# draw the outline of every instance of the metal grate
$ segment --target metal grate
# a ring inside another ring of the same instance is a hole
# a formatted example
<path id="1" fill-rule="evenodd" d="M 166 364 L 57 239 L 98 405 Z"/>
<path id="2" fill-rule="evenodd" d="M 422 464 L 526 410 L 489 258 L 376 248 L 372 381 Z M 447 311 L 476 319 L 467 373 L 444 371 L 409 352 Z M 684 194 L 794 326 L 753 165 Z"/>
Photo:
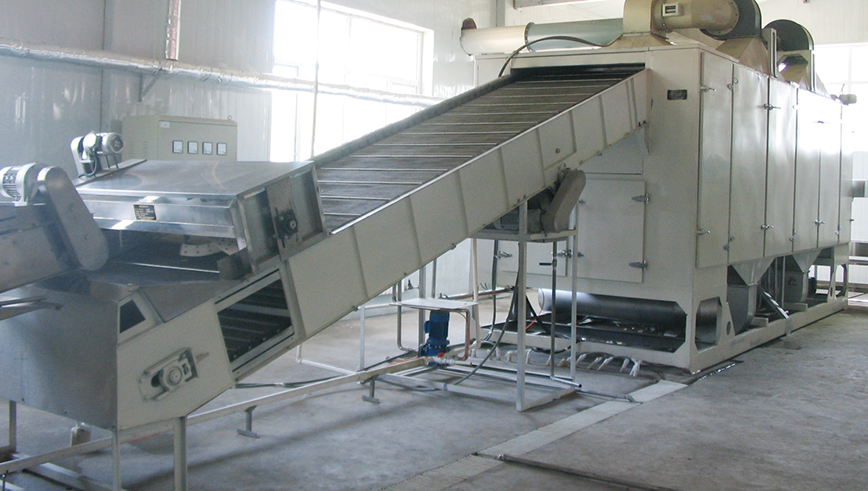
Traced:
<path id="1" fill-rule="evenodd" d="M 429 117 L 408 128 L 387 135 L 335 160 L 318 163 L 318 176 L 326 221 L 330 230 L 338 229 L 368 214 L 424 184 L 502 144 L 548 119 L 573 107 L 638 71 L 640 67 L 628 67 L 606 72 L 591 67 L 549 71 L 529 71 L 516 76 L 514 81 L 453 107 L 433 108 Z"/>
<path id="2" fill-rule="evenodd" d="M 281 333 L 291 334 L 292 324 L 282 285 L 279 280 L 219 312 L 218 317 L 225 344 L 230 362 L 235 360 L 258 347 Z"/>

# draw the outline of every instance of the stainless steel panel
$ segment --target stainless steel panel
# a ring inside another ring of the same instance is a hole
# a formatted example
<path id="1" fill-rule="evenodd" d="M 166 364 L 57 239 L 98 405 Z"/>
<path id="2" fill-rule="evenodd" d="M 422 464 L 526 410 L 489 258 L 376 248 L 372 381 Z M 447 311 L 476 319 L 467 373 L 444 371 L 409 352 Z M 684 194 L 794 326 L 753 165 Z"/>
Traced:
<path id="1" fill-rule="evenodd" d="M 853 148 L 856 142 L 854 141 L 856 137 L 850 125 L 846 124 L 842 127 L 842 145 L 840 195 L 839 222 L 839 244 L 844 244 L 850 242 L 852 235 L 852 218 L 854 191 L 853 180 Z"/>
<path id="2" fill-rule="evenodd" d="M 2 292 L 70 270 L 74 268 L 67 257 L 61 255 L 62 250 L 58 246 L 60 238 L 49 229 L 43 228 L 34 228 L 27 230 L 17 231 L 0 235 L 0 251 L 2 251 L 2 260 L 0 260 L 0 292 Z"/>
<path id="3" fill-rule="evenodd" d="M 415 228 L 414 211 L 409 200 L 403 200 L 379 212 L 376 220 L 364 220 L 354 227 L 357 245 L 369 298 L 373 298 L 391 285 L 396 283 L 417 269 L 422 260 Z M 389 233 L 385 233 L 385 224 L 393 225 Z M 382 254 L 386 250 L 390 250 L 390 254 Z M 430 211 L 421 209 L 422 214 Z"/>
<path id="4" fill-rule="evenodd" d="M 827 99 L 823 101 L 823 108 L 821 130 L 822 145 L 820 151 L 820 169 L 818 227 L 818 247 L 824 247 L 838 245 L 838 233 L 841 180 L 841 139 L 842 135 L 841 116 L 841 107 L 837 102 Z"/>
<path id="5" fill-rule="evenodd" d="M 797 142 L 795 196 L 793 235 L 794 251 L 799 252 L 817 247 L 817 225 L 819 206 L 820 150 L 823 145 L 821 124 L 823 98 L 804 89 L 799 89 L 797 97 L 798 102 L 797 117 Z"/>
<path id="6" fill-rule="evenodd" d="M 769 113 L 768 164 L 766 190 L 766 213 L 765 256 L 773 256 L 791 252 L 793 245 L 791 241 L 795 193 L 796 129 L 796 117 L 797 89 L 792 85 L 772 78 L 769 82 L 769 103 L 772 108 Z"/>
<path id="7" fill-rule="evenodd" d="M 732 152 L 732 161 L 730 199 L 730 229 L 729 262 L 734 263 L 761 258 L 763 253 L 765 206 L 767 130 L 767 111 L 764 106 L 768 99 L 768 85 L 766 76 L 740 65 L 734 65 L 733 75 Z"/>
<path id="8" fill-rule="evenodd" d="M 248 230 L 248 240 L 254 240 L 254 237 L 261 237 L 263 242 L 273 244 L 270 234 L 277 233 L 277 245 L 282 257 L 286 258 L 301 247 L 306 242 L 315 238 L 326 230 L 323 222 L 322 205 L 317 193 L 317 184 L 311 171 L 271 184 L 266 190 L 268 201 L 264 207 L 271 213 L 262 213 L 262 207 L 257 208 L 259 214 L 268 217 L 262 224 L 261 230 Z M 274 245 L 268 245 L 269 249 Z"/>
<path id="9" fill-rule="evenodd" d="M 732 91 L 727 88 L 732 81 L 732 62 L 708 53 L 703 53 L 701 57 L 702 66 L 700 96 L 700 146 L 696 266 L 701 268 L 726 264 L 728 257 L 727 247 L 729 234 L 730 166 L 732 135 Z"/>
<path id="10" fill-rule="evenodd" d="M 539 129 L 543 168 L 548 168 L 557 163 L 572 155 L 576 152 L 576 137 L 577 133 L 573 125 L 573 119 L 571 114 L 564 114 L 552 119 L 544 126 Z"/>
<path id="11" fill-rule="evenodd" d="M 63 305 L 59 310 L 43 309 L 0 322 L 0 397 L 20 402 L 29 406 L 105 428 L 111 428 L 115 425 L 117 365 L 115 355 L 117 336 L 118 309 L 115 302 L 97 299 L 93 296 L 63 293 L 28 287 L 13 291 L 14 295 L 24 296 L 47 295 L 51 301 Z"/>
<path id="12" fill-rule="evenodd" d="M 438 186 L 430 186 L 423 188 L 412 194 L 410 198 L 414 213 L 416 232 L 423 265 L 436 258 L 440 253 L 437 244 L 441 241 L 457 245 L 469 235 L 463 204 L 459 174 L 455 173 L 446 176 L 440 181 Z M 426 212 L 436 208 L 441 212 L 435 213 Z"/>
<path id="13" fill-rule="evenodd" d="M 79 186 L 78 190 L 85 198 L 89 195 L 132 196 L 138 197 L 161 196 L 178 196 L 184 198 L 234 198 L 265 187 L 269 183 L 302 169 L 306 164 L 301 163 L 247 162 L 149 161 Z"/>
<path id="14" fill-rule="evenodd" d="M 578 260 L 577 274 L 580 278 L 599 279 L 637 283 L 642 283 L 644 269 L 640 266 L 645 260 L 644 251 L 645 203 L 632 198 L 645 196 L 645 182 L 601 179 L 589 179 L 578 205 L 578 251 L 581 255 Z"/>

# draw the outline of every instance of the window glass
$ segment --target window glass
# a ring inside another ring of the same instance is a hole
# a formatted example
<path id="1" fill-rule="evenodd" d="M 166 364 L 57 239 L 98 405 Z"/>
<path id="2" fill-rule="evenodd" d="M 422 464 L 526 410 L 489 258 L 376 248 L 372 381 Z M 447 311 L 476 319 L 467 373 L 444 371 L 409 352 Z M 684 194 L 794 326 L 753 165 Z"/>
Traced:
<path id="1" fill-rule="evenodd" d="M 848 139 L 852 146 L 852 150 L 858 152 L 868 152 L 868 65 L 868 44 L 851 44 L 847 45 L 818 46 L 815 51 L 815 59 L 817 74 L 830 94 L 855 94 L 858 99 L 857 103 L 844 108 L 845 131 L 852 131 L 852 138 Z"/>
<path id="2" fill-rule="evenodd" d="M 403 94 L 425 94 L 424 73 L 430 73 L 431 60 L 424 55 L 426 39 L 430 42 L 431 31 L 407 24 L 322 2 L 319 18 L 320 25 L 319 48 L 317 50 L 317 11 L 315 2 L 307 0 L 278 0 L 275 7 L 274 64 L 273 74 L 324 83 Z M 317 97 L 315 119 L 313 95 L 307 92 L 273 91 L 272 103 L 271 161 L 304 160 L 413 114 L 419 107 L 383 103 L 321 93 Z M 317 51 L 319 68 L 317 77 Z"/>

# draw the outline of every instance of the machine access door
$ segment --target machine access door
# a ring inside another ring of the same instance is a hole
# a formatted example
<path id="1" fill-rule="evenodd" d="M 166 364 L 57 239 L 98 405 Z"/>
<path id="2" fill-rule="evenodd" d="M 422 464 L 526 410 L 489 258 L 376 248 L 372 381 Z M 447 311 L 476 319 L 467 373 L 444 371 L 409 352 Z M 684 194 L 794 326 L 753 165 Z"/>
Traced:
<path id="1" fill-rule="evenodd" d="M 579 278 L 611 280 L 638 283 L 642 283 L 645 266 L 644 253 L 644 235 L 646 196 L 645 181 L 600 179 L 589 179 L 580 199 L 578 209 L 578 251 L 581 255 L 578 260 L 577 274 Z"/>
<path id="2" fill-rule="evenodd" d="M 698 268 L 723 265 L 727 263 L 728 255 L 726 248 L 729 235 L 730 166 L 732 119 L 732 93 L 728 88 L 732 81 L 732 62 L 710 53 L 702 53 L 700 147 L 697 236 L 697 251 L 696 264 Z"/>
<path id="3" fill-rule="evenodd" d="M 768 111 L 766 107 L 768 99 L 768 84 L 765 76 L 741 65 L 734 65 L 733 76 L 732 153 L 732 169 L 730 195 L 730 230 L 729 261 L 735 263 L 762 258 L 763 254 L 765 211 L 767 125 Z"/>
<path id="4" fill-rule="evenodd" d="M 797 126 L 798 142 L 796 166 L 795 198 L 793 236 L 794 252 L 816 248 L 818 243 L 819 201 L 818 191 L 820 176 L 820 150 L 823 145 L 824 130 L 822 121 L 823 97 L 799 88 L 798 93 Z"/>
<path id="5" fill-rule="evenodd" d="M 842 136 L 841 113 L 841 107 L 837 104 L 828 104 L 823 105 L 823 110 L 819 125 L 822 136 L 822 145 L 820 151 L 819 204 L 817 225 L 818 239 L 818 247 L 826 247 L 833 246 L 838 244 L 839 223 L 838 218 L 840 202 L 841 164 L 841 140 Z"/>
<path id="6" fill-rule="evenodd" d="M 766 199 L 765 238 L 765 256 L 777 256 L 792 252 L 793 245 L 791 241 L 795 190 L 796 120 L 794 108 L 797 102 L 797 89 L 791 84 L 774 79 L 769 79 L 769 126 Z"/>

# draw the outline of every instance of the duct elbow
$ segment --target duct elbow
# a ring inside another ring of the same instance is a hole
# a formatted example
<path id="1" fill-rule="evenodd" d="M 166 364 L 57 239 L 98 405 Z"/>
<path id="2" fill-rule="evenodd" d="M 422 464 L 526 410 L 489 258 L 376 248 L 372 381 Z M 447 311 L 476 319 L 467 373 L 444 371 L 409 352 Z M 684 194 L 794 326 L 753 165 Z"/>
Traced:
<path id="1" fill-rule="evenodd" d="M 705 30 L 717 35 L 724 35 L 732 31 L 736 26 L 740 17 L 738 5 L 732 0 L 684 0 L 676 2 L 668 2 L 662 1 L 653 8 L 652 15 L 654 25 L 659 29 L 668 31 L 681 29 L 696 28 Z"/>
<path id="2" fill-rule="evenodd" d="M 683 29 L 698 28 L 708 35 L 721 40 L 736 37 L 747 37 L 758 36 L 760 31 L 760 12 L 755 0 L 626 0 L 624 8 L 624 32 L 630 34 L 660 33 Z"/>

